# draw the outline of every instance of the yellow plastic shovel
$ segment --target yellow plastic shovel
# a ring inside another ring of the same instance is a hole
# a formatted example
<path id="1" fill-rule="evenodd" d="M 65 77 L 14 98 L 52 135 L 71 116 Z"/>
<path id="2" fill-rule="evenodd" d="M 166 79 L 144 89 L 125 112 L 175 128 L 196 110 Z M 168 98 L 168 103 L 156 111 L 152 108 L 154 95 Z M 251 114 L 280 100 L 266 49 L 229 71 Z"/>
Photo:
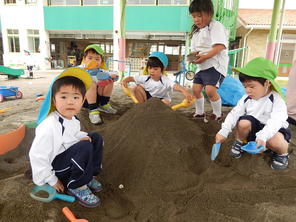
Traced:
<path id="1" fill-rule="evenodd" d="M 122 85 L 122 88 L 125 94 L 131 98 L 134 103 L 138 104 L 139 103 L 135 96 L 133 95 L 130 89 L 131 88 L 126 88 L 126 87 Z"/>
<path id="2" fill-rule="evenodd" d="M 190 102 L 186 99 L 185 98 L 182 102 L 171 107 L 171 109 L 175 111 L 176 110 L 180 108 L 187 108 L 191 106 L 195 101 L 196 100 L 195 98 L 190 101 L 192 102 Z"/>

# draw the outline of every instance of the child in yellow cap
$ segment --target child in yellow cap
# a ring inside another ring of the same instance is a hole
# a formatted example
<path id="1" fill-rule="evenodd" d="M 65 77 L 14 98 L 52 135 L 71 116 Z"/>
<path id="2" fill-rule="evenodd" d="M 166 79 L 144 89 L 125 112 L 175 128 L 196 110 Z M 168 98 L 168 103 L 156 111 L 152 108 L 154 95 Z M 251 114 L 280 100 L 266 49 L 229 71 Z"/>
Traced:
<path id="1" fill-rule="evenodd" d="M 100 111 L 113 114 L 118 113 L 109 103 L 113 88 L 114 81 L 118 80 L 118 76 L 114 74 L 110 74 L 107 70 L 106 63 L 104 59 L 104 52 L 99 45 L 93 44 L 86 47 L 84 51 L 84 55 L 82 63 L 82 68 L 86 69 L 92 77 L 93 82 L 91 86 L 86 95 L 86 100 L 88 105 L 89 113 L 89 118 L 92 124 L 99 124 L 104 123 L 100 114 Z"/>
<path id="2" fill-rule="evenodd" d="M 35 135 L 29 154 L 32 171 L 33 181 L 35 184 L 40 186 L 47 184 L 55 188 L 58 192 L 62 192 L 66 191 L 77 198 L 80 204 L 87 207 L 97 207 L 100 203 L 100 199 L 93 193 L 102 190 L 102 186 L 93 176 L 97 175 L 101 170 L 103 154 L 103 138 L 97 133 L 88 133 L 80 131 L 80 122 L 76 116 L 79 112 L 84 102 L 86 90 L 90 87 L 92 80 L 89 74 L 81 68 L 74 67 L 65 70 L 53 80 L 46 97 L 41 106 L 38 118 L 38 127 L 36 128 Z"/>
<path id="3" fill-rule="evenodd" d="M 221 143 L 225 141 L 228 135 L 235 126 L 236 130 L 235 141 L 230 150 L 230 156 L 234 158 L 240 158 L 244 151 L 240 148 L 248 141 L 255 141 L 258 149 L 262 145 L 273 152 L 271 168 L 276 169 L 286 169 L 288 166 L 288 147 L 291 136 L 288 126 L 287 117 L 288 119 L 287 109 L 281 89 L 274 80 L 277 75 L 277 68 L 275 64 L 264 58 L 259 57 L 252 60 L 244 67 L 238 68 L 234 68 L 234 70 L 239 72 L 239 78 L 245 88 L 246 94 L 242 97 L 238 103 L 227 116 L 220 131 L 216 135 L 216 143 Z"/>

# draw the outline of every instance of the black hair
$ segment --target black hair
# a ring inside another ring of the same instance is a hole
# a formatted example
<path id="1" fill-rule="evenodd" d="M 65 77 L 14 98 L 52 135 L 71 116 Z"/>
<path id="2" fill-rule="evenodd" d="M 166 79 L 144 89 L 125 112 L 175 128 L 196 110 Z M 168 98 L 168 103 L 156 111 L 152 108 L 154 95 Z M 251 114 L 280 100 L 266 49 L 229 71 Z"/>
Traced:
<path id="1" fill-rule="evenodd" d="M 189 9 L 189 13 L 191 14 L 195 12 L 202 12 L 206 13 L 210 15 L 214 15 L 214 9 L 213 4 L 211 0 L 193 0 L 190 4 Z M 193 24 L 191 28 L 190 36 L 192 39 L 193 34 L 200 29 L 194 24 Z"/>
<path id="2" fill-rule="evenodd" d="M 73 86 L 73 88 L 78 89 L 84 98 L 86 93 L 86 88 L 82 80 L 79 79 L 75 77 L 71 76 L 65 76 L 55 81 L 52 87 L 52 98 L 55 98 L 55 96 L 62 86 Z"/>
<path id="3" fill-rule="evenodd" d="M 257 77 L 249 76 L 245 74 L 241 73 L 239 73 L 239 79 L 242 83 L 250 81 L 256 81 L 260 83 L 260 84 L 264 86 L 264 85 L 267 80 L 267 79 L 261 77 Z"/>
<path id="4" fill-rule="evenodd" d="M 89 52 L 93 52 L 91 53 L 96 54 L 100 55 L 102 59 L 103 59 L 101 54 L 98 53 L 95 49 L 91 48 L 90 48 L 84 52 L 84 56 L 82 57 L 86 57 Z"/>
<path id="5" fill-rule="evenodd" d="M 156 57 L 149 57 L 147 63 L 147 68 L 152 67 L 160 67 L 162 72 L 163 72 L 164 68 L 164 66 L 162 62 Z"/>

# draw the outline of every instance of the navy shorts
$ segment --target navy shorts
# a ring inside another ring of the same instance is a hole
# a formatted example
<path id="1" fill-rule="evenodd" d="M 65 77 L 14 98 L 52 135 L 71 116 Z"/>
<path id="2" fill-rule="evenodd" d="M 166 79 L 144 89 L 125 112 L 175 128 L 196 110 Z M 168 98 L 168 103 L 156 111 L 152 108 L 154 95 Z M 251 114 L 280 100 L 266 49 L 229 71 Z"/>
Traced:
<path id="1" fill-rule="evenodd" d="M 148 91 L 144 90 L 146 94 L 147 100 L 151 98 L 156 98 L 158 97 L 152 97 L 152 96 Z M 162 99 L 164 98 L 158 98 L 159 99 L 163 100 Z"/>
<path id="2" fill-rule="evenodd" d="M 252 116 L 250 115 L 244 115 L 246 116 L 241 116 L 238 120 L 238 121 L 243 120 L 247 120 L 251 122 L 251 131 L 248 136 L 247 140 L 250 141 L 255 141 L 256 137 L 256 133 L 264 128 L 265 125 L 263 124 L 258 120 Z M 280 128 L 278 132 L 282 133 L 284 137 L 285 140 L 289 143 L 291 139 L 291 133 L 289 129 L 284 128 Z"/>
<path id="3" fill-rule="evenodd" d="M 194 78 L 193 83 L 197 84 L 206 85 L 212 85 L 216 87 L 217 88 L 219 88 L 223 81 L 225 77 L 220 73 L 213 67 L 211 67 L 211 68 L 197 72 Z"/>

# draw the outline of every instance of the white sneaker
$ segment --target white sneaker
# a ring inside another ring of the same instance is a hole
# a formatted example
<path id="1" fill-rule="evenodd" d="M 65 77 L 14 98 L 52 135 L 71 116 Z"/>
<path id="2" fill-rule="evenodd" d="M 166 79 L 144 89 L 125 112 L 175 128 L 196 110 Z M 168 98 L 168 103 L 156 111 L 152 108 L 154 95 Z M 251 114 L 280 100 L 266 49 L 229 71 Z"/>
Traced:
<path id="1" fill-rule="evenodd" d="M 100 113 L 98 109 L 96 109 L 89 112 L 89 118 L 91 123 L 97 125 L 97 124 L 101 124 L 103 123 L 103 119 L 101 118 Z"/>
<path id="2" fill-rule="evenodd" d="M 112 107 L 111 106 L 109 103 L 102 106 L 99 106 L 98 109 L 99 110 L 106 113 L 112 114 L 116 114 L 117 112 L 117 110 Z"/>

